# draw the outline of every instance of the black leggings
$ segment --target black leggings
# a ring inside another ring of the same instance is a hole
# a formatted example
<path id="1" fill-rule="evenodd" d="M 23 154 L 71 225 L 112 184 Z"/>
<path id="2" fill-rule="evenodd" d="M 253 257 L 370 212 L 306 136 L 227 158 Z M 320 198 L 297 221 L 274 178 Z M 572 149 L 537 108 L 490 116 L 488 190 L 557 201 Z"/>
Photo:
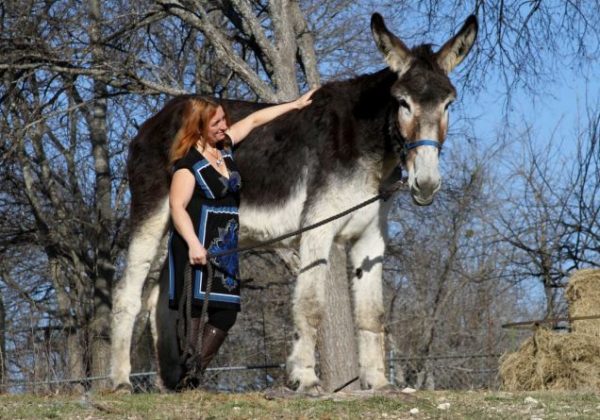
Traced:
<path id="1" fill-rule="evenodd" d="M 236 310 L 217 308 L 208 308 L 208 324 L 209 324 L 225 332 L 226 332 L 235 324 L 238 312 Z"/>

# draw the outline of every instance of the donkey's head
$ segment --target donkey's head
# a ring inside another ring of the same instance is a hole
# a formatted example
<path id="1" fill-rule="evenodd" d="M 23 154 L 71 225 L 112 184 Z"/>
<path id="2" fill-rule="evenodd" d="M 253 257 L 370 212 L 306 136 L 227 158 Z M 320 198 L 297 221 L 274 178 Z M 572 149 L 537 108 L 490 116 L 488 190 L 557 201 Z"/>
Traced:
<path id="1" fill-rule="evenodd" d="M 376 13 L 372 16 L 371 27 L 374 38 L 378 46 L 391 70 L 397 73 L 397 79 L 390 92 L 397 102 L 398 109 L 396 119 L 396 123 L 404 143 L 403 158 L 408 174 L 408 181 L 414 201 L 419 205 L 428 205 L 432 203 L 434 194 L 439 190 L 441 183 L 439 168 L 439 152 L 446 136 L 448 124 L 448 108 L 457 95 L 448 75 L 468 54 L 476 38 L 478 25 L 475 16 L 470 16 L 458 33 L 443 45 L 440 50 L 434 53 L 429 45 L 422 45 L 411 50 L 398 38 L 386 28 L 382 16 Z"/>

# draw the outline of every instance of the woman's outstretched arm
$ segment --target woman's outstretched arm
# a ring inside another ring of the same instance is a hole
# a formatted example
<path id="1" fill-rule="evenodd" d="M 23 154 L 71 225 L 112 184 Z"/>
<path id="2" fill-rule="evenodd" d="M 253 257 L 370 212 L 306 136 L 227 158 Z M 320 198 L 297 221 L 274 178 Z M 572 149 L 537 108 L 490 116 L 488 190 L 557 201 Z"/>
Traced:
<path id="1" fill-rule="evenodd" d="M 234 143 L 237 144 L 243 140 L 254 129 L 273 120 L 274 119 L 294 109 L 301 109 L 309 105 L 312 101 L 311 96 L 317 89 L 312 89 L 294 101 L 264 108 L 249 115 L 232 125 L 227 131 L 227 133 Z"/>

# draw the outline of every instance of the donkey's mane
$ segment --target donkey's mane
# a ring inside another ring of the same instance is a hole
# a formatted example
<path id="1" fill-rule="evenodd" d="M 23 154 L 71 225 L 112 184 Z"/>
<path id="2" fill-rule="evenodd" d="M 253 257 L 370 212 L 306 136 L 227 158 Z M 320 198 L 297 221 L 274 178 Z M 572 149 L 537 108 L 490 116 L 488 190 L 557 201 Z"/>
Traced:
<path id="1" fill-rule="evenodd" d="M 429 66 L 431 70 L 433 70 L 439 67 L 436 61 L 436 56 L 433 50 L 432 44 L 422 44 L 412 48 L 411 52 L 416 62 Z"/>
<path id="2" fill-rule="evenodd" d="M 331 99 L 336 101 L 330 105 L 337 108 L 347 106 L 352 106 L 357 103 L 364 101 L 365 95 L 368 97 L 378 98 L 379 104 L 389 97 L 389 90 L 391 86 L 397 79 L 397 75 L 388 68 L 385 68 L 374 73 L 360 75 L 350 79 L 328 82 L 321 87 L 320 91 L 327 95 L 331 95 Z"/>

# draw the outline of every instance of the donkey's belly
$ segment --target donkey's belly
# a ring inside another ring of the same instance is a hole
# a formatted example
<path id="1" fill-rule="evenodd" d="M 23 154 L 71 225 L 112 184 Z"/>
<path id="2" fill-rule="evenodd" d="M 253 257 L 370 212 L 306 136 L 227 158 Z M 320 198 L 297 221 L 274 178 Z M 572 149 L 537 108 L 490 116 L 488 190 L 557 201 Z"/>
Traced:
<path id="1" fill-rule="evenodd" d="M 297 186 L 289 197 L 275 204 L 261 205 L 254 204 L 248 205 L 244 204 L 243 194 L 239 211 L 240 223 L 240 245 L 245 245 L 271 239 L 298 229 L 300 226 L 303 209 L 306 201 L 307 195 L 306 184 Z M 298 237 L 294 237 L 273 245 L 274 246 L 293 246 L 298 241 Z"/>

